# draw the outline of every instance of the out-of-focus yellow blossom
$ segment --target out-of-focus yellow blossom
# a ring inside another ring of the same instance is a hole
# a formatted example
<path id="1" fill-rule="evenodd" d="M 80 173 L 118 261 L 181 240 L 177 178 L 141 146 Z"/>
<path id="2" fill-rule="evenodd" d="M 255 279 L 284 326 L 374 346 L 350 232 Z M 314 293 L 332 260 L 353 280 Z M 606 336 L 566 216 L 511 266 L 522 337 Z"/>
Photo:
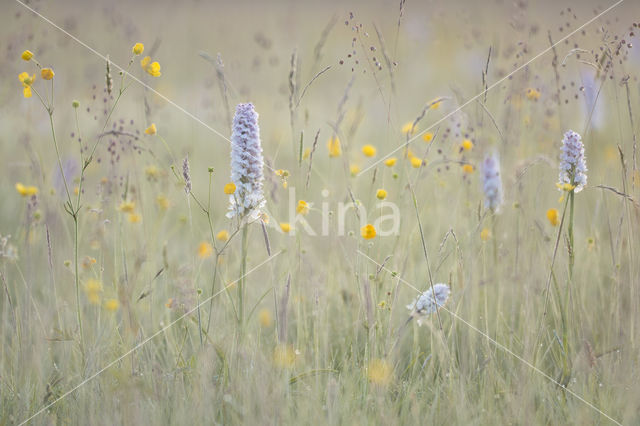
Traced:
<path id="1" fill-rule="evenodd" d="M 465 164 L 462 166 L 463 172 L 464 172 L 469 174 L 474 172 L 474 168 L 473 165 L 469 164 Z"/>
<path id="2" fill-rule="evenodd" d="M 154 165 L 150 165 L 145 168 L 145 175 L 146 175 L 148 179 L 150 179 L 154 180 L 158 178 L 160 174 L 160 170 Z"/>
<path id="3" fill-rule="evenodd" d="M 213 247 L 207 242 L 204 241 L 199 244 L 198 249 L 198 255 L 201 259 L 205 259 L 210 257 L 213 253 Z"/>
<path id="4" fill-rule="evenodd" d="M 360 167 L 359 166 L 355 164 L 351 164 L 350 167 L 350 173 L 352 176 L 356 176 L 360 171 Z"/>
<path id="5" fill-rule="evenodd" d="M 143 53 L 144 49 L 144 44 L 142 43 L 137 43 L 133 46 L 132 51 L 135 55 L 140 55 Z"/>
<path id="6" fill-rule="evenodd" d="M 472 141 L 468 139 L 464 139 L 461 145 L 464 151 L 470 151 L 473 147 L 474 145 Z"/>
<path id="7" fill-rule="evenodd" d="M 107 299 L 104 304 L 105 309 L 110 312 L 112 312 L 112 313 L 117 311 L 119 307 L 119 302 L 117 299 L 111 298 L 112 299 Z"/>
<path id="8" fill-rule="evenodd" d="M 408 122 L 403 125 L 401 130 L 402 134 L 407 134 L 410 136 L 418 129 L 413 127 L 414 122 Z"/>
<path id="9" fill-rule="evenodd" d="M 283 187 L 286 189 L 288 185 L 287 180 L 287 179 L 289 176 L 289 171 L 287 170 L 279 169 L 274 173 L 281 178 Z"/>
<path id="10" fill-rule="evenodd" d="M 305 215 L 309 212 L 309 206 L 307 202 L 303 200 L 299 200 L 296 208 L 296 212 L 300 214 Z"/>
<path id="11" fill-rule="evenodd" d="M 21 58 L 25 61 L 30 61 L 34 55 L 31 51 L 27 50 L 26 50 L 21 54 Z"/>
<path id="12" fill-rule="evenodd" d="M 289 233 L 291 229 L 291 227 L 289 223 L 283 222 L 284 223 L 280 223 L 280 227 L 283 232 L 285 233 Z"/>
<path id="13" fill-rule="evenodd" d="M 128 217 L 128 221 L 131 223 L 138 223 L 142 220 L 142 216 L 140 214 L 136 213 L 129 213 Z"/>
<path id="14" fill-rule="evenodd" d="M 295 351 L 291 345 L 285 344 L 280 344 L 274 349 L 273 360 L 276 366 L 285 368 L 290 367 L 295 363 L 296 355 Z"/>
<path id="15" fill-rule="evenodd" d="M 556 186 L 560 189 L 564 191 L 570 192 L 576 188 L 576 186 L 569 183 L 559 184 L 561 183 L 556 183 Z"/>
<path id="16" fill-rule="evenodd" d="M 154 122 L 149 127 L 145 129 L 144 133 L 148 135 L 155 135 L 157 132 L 157 128 Z"/>
<path id="17" fill-rule="evenodd" d="M 482 241 L 488 241 L 491 237 L 491 233 L 488 228 L 483 228 L 480 234 L 480 237 Z"/>
<path id="18" fill-rule="evenodd" d="M 397 161 L 397 158 L 395 157 L 390 157 L 384 161 L 384 163 L 387 167 L 391 167 L 395 165 Z"/>
<path id="19" fill-rule="evenodd" d="M 559 224 L 559 213 L 557 209 L 555 208 L 551 208 L 547 210 L 546 215 L 547 218 L 550 224 L 555 227 Z"/>
<path id="20" fill-rule="evenodd" d="M 306 148 L 303 153 L 303 157 L 302 155 L 303 160 L 305 160 L 309 158 L 310 156 L 311 150 L 310 148 Z"/>
<path id="21" fill-rule="evenodd" d="M 375 237 L 376 235 L 376 231 L 375 227 L 371 224 L 368 224 L 361 228 L 361 236 L 365 239 L 371 239 Z"/>
<path id="22" fill-rule="evenodd" d="M 429 132 L 427 132 L 422 135 L 422 137 L 423 141 L 428 143 L 432 141 L 434 136 L 433 133 Z"/>
<path id="23" fill-rule="evenodd" d="M 393 369 L 389 362 L 381 359 L 374 359 L 369 362 L 367 369 L 367 377 L 370 382 L 375 385 L 382 386 L 388 385 L 392 378 Z"/>
<path id="24" fill-rule="evenodd" d="M 156 197 L 156 201 L 159 207 L 163 210 L 167 210 L 170 206 L 170 202 L 168 198 L 164 195 L 160 194 Z"/>
<path id="25" fill-rule="evenodd" d="M 376 193 L 376 197 L 381 200 L 384 200 L 387 196 L 387 191 L 383 189 L 378 189 Z"/>
<path id="26" fill-rule="evenodd" d="M 258 314 L 258 318 L 260 323 L 262 327 L 267 328 L 272 326 L 273 320 L 271 312 L 267 309 L 261 309 Z"/>
<path id="27" fill-rule="evenodd" d="M 95 279 L 89 279 L 85 284 L 84 290 L 90 303 L 96 305 L 100 305 L 100 296 L 103 290 L 103 287 L 101 282 Z"/>
<path id="28" fill-rule="evenodd" d="M 413 156 L 410 157 L 410 162 L 412 167 L 417 168 L 421 167 L 423 164 L 422 158 L 421 160 L 420 158 Z"/>
<path id="29" fill-rule="evenodd" d="M 49 80 L 53 79 L 54 75 L 55 75 L 52 69 L 50 68 L 42 68 L 41 71 L 41 77 L 45 80 Z"/>
<path id="30" fill-rule="evenodd" d="M 236 190 L 236 186 L 235 183 L 231 182 L 230 182 L 224 185 L 223 192 L 228 195 L 234 194 Z"/>
<path id="31" fill-rule="evenodd" d="M 26 186 L 19 182 L 15 184 L 15 188 L 16 190 L 21 196 L 26 197 L 30 197 L 36 195 L 38 192 L 38 188 L 34 186 Z"/>
<path id="32" fill-rule="evenodd" d="M 339 138 L 336 136 L 334 136 L 329 139 L 327 145 L 329 153 L 329 157 L 333 158 L 341 156 L 342 151 L 341 150 L 341 144 Z"/>
<path id="33" fill-rule="evenodd" d="M 366 145 L 362 147 L 362 152 L 365 156 L 369 157 L 373 157 L 375 156 L 377 151 L 375 147 L 371 145 Z"/>
<path id="34" fill-rule="evenodd" d="M 134 211 L 135 207 L 135 202 L 133 201 L 124 201 L 120 204 L 119 209 L 121 211 L 127 213 L 131 213 Z"/>
<path id="35" fill-rule="evenodd" d="M 438 109 L 440 106 L 442 102 L 442 98 L 437 98 L 430 102 L 429 109 L 434 110 Z"/>
<path id="36" fill-rule="evenodd" d="M 533 88 L 528 88 L 526 92 L 526 96 L 529 100 L 533 100 L 536 101 L 540 98 L 541 95 L 540 91 L 537 90 Z"/>
<path id="37" fill-rule="evenodd" d="M 146 70 L 147 66 L 149 65 L 151 61 L 151 57 L 149 56 L 145 56 L 140 62 L 141 67 Z"/>
<path id="38" fill-rule="evenodd" d="M 217 239 L 221 241 L 226 242 L 229 238 L 229 234 L 227 230 L 222 230 L 217 233 L 216 238 Z"/>

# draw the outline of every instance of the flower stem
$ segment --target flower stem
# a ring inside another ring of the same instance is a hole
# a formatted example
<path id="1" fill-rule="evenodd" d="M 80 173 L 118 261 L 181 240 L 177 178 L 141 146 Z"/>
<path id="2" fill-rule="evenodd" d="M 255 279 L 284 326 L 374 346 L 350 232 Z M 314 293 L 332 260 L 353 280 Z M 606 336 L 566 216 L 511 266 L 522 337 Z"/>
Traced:
<path id="1" fill-rule="evenodd" d="M 244 294 L 246 267 L 248 239 L 248 225 L 244 223 L 242 230 L 242 237 L 241 268 L 241 276 L 237 286 L 238 294 L 238 327 L 239 337 L 243 334 L 244 310 Z"/>
<path id="2" fill-rule="evenodd" d="M 573 230 L 574 214 L 574 192 L 572 189 L 569 194 L 569 221 L 568 228 L 569 250 L 569 277 L 566 290 L 564 304 L 564 311 L 562 316 L 563 326 L 563 332 L 562 341 L 564 358 L 563 356 L 563 370 L 561 384 L 567 385 L 571 375 L 569 338 L 568 333 L 568 322 L 570 290 L 573 280 L 573 271 L 575 255 L 574 254 L 574 234 Z"/>
<path id="3" fill-rule="evenodd" d="M 569 194 L 570 212 L 568 229 L 569 243 L 569 280 L 572 281 L 573 277 L 573 271 L 575 255 L 574 254 L 574 234 L 573 230 L 574 216 L 574 191 L 572 190 Z"/>

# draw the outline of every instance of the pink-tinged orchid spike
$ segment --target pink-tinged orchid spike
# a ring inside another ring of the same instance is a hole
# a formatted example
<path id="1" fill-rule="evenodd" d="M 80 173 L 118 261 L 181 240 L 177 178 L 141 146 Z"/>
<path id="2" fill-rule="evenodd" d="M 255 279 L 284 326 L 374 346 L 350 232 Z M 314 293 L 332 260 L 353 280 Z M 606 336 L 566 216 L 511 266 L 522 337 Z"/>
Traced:
<path id="1" fill-rule="evenodd" d="M 226 216 L 230 218 L 237 217 L 241 220 L 247 219 L 251 221 L 258 218 L 265 203 L 263 191 L 263 166 L 264 166 L 258 121 L 258 114 L 251 102 L 237 105 L 233 123 L 231 141 L 231 179 L 236 187 L 235 193 L 230 196 L 230 206 Z"/>
<path id="2" fill-rule="evenodd" d="M 579 134 L 570 130 L 564 134 L 561 151 L 560 162 L 559 182 L 558 186 L 560 190 L 572 190 L 576 193 L 581 191 L 587 183 L 587 171 L 584 147 Z"/>

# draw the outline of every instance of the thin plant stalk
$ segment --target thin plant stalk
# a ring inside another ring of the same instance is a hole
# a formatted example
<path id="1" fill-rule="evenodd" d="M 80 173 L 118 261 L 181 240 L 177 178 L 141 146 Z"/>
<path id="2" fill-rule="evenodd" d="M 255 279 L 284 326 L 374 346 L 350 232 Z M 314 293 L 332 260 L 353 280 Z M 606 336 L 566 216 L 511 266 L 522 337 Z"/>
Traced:
<path id="1" fill-rule="evenodd" d="M 242 228 L 242 232 L 241 265 L 241 277 L 238 283 L 237 289 L 238 295 L 238 328 L 239 338 L 243 334 L 244 310 L 244 296 L 245 278 L 247 261 L 248 237 L 248 224 L 244 224 Z"/>

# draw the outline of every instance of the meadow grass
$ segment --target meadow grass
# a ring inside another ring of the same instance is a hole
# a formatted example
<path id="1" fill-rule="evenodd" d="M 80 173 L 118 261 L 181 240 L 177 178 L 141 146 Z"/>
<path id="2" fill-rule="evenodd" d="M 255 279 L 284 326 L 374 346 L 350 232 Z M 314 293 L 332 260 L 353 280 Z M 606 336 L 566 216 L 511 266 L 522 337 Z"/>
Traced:
<path id="1" fill-rule="evenodd" d="M 640 101 L 637 5 L 629 0 L 579 29 L 611 4 L 462 4 L 401 2 L 241 4 L 97 3 L 80 11 L 74 2 L 56 7 L 43 1 L 27 5 L 106 57 L 102 58 L 17 2 L 8 2 L 1 21 L 0 150 L 2 165 L 0 219 L 0 424 L 79 424 L 637 424 L 640 420 L 638 377 L 640 310 L 638 244 L 640 184 L 636 150 Z M 243 215 L 228 218 L 230 199 L 248 178 L 231 178 L 230 154 L 235 106 L 251 101 L 259 115 L 266 205 L 257 220 L 241 222 Z M 581 135 L 586 154 L 588 184 L 580 191 L 557 187 L 563 135 L 571 128 Z M 439 310 L 418 313 L 411 309 L 417 296 L 448 285 L 449 298 Z"/>

